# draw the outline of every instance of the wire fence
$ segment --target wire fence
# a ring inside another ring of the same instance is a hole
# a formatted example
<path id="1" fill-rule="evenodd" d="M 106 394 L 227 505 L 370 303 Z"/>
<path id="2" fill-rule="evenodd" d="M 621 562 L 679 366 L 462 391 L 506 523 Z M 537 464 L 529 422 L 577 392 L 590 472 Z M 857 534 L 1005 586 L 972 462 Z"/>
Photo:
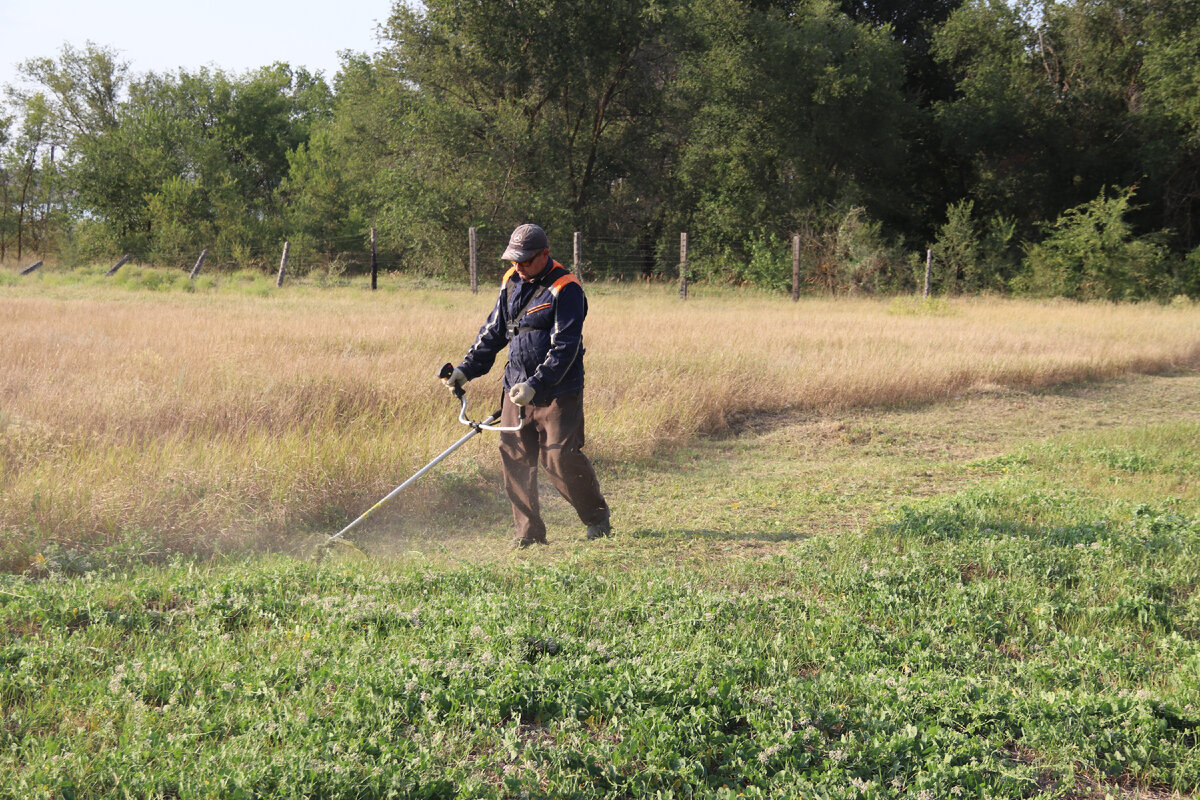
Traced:
<path id="1" fill-rule="evenodd" d="M 551 256 L 569 269 L 578 273 L 583 280 L 604 281 L 620 281 L 658 279 L 676 279 L 679 274 L 679 258 L 661 257 L 657 251 L 657 242 L 632 238 L 592 237 L 583 232 L 556 233 L 548 230 Z M 478 232 L 475 238 L 479 282 L 499 281 L 510 265 L 499 258 L 507 247 L 508 233 L 494 232 Z M 471 261 L 469 249 L 463 265 L 469 265 Z"/>
<path id="2" fill-rule="evenodd" d="M 114 275 L 127 264 L 185 271 L 192 277 L 249 270 L 277 275 L 279 281 L 303 277 L 347 277 L 359 275 L 432 274 L 452 280 L 471 280 L 474 265 L 477 285 L 484 286 L 499 282 L 510 265 L 500 258 L 507 245 L 509 232 L 488 230 L 464 231 L 461 242 L 440 253 L 435 269 L 419 249 L 400 247 L 385 234 L 370 228 L 367 232 L 327 240 L 317 245 L 298 236 L 278 243 L 249 246 L 218 241 L 210 247 L 136 248 L 109 257 L 68 253 L 59 255 L 58 263 L 104 263 L 108 275 Z M 549 233 L 552 257 L 588 281 L 676 280 L 680 274 L 679 256 L 661 255 L 657 241 L 636 238 L 590 237 L 583 232 Z"/>
<path id="3" fill-rule="evenodd" d="M 425 277 L 469 284 L 475 291 L 497 285 L 511 264 L 500 259 L 508 243 L 509 231 L 489 228 L 463 230 L 462 235 L 416 242 L 372 228 L 319 243 L 299 235 L 286 241 L 250 247 L 218 240 L 213 248 L 156 248 L 125 253 L 103 266 L 110 278 L 128 264 L 179 271 L 193 279 L 248 271 L 273 276 L 278 287 L 291 280 L 302 279 L 335 286 L 351 278 L 369 275 L 373 290 L 381 281 Z M 758 253 L 755 272 L 710 256 L 688 259 L 688 233 L 635 236 L 589 236 L 584 232 L 547 230 L 553 257 L 584 280 L 611 282 L 638 281 L 678 282 L 681 297 L 688 297 L 688 283 L 698 275 L 702 280 L 721 280 L 784 291 L 790 288 L 794 300 L 803 289 L 837 293 L 840 281 L 854 289 L 855 276 L 822 278 L 832 263 L 811 247 L 803 249 L 800 234 L 779 242 L 764 262 Z M 38 268 L 23 263 L 17 266 L 24 275 Z M 95 257 L 75 263 L 96 263 Z M 72 263 L 60 257 L 59 264 Z"/>

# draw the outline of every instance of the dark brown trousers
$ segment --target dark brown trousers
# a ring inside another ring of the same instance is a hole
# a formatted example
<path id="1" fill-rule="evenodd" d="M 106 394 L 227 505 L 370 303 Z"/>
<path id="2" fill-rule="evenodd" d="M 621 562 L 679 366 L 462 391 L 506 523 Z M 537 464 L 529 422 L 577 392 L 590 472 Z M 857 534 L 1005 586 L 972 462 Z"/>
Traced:
<path id="1" fill-rule="evenodd" d="M 590 460 L 580 451 L 585 443 L 582 393 L 557 397 L 547 406 L 526 405 L 526 425 L 520 432 L 501 433 L 500 448 L 503 464 L 505 489 L 512 505 L 514 522 L 518 536 L 527 541 L 546 541 L 546 527 L 541 517 L 538 490 L 538 470 L 539 460 L 559 493 L 571 504 L 585 525 L 600 524 L 608 519 L 609 511 Z M 517 424 L 519 410 L 506 395 L 502 399 L 501 424 L 507 427 Z"/>

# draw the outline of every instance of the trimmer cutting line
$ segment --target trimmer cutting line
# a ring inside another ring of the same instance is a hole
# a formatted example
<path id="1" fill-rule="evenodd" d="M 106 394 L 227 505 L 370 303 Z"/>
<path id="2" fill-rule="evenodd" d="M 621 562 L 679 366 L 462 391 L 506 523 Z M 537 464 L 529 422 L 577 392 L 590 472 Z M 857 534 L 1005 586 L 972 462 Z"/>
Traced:
<path id="1" fill-rule="evenodd" d="M 505 427 L 495 424 L 501 416 L 501 409 L 497 410 L 485 420 L 475 421 L 466 417 L 466 407 L 465 390 L 460 386 L 453 389 L 454 396 L 460 401 L 459 421 L 472 429 L 464 436 L 380 500 L 339 532 L 331 536 L 325 544 L 326 548 L 339 540 L 346 534 L 391 500 L 476 435 L 484 431 L 505 432 L 519 431 L 525 425 L 525 407 L 521 405 L 519 421 L 515 426 Z M 443 380 L 450 378 L 454 367 L 448 363 L 440 369 L 438 377 Z"/>

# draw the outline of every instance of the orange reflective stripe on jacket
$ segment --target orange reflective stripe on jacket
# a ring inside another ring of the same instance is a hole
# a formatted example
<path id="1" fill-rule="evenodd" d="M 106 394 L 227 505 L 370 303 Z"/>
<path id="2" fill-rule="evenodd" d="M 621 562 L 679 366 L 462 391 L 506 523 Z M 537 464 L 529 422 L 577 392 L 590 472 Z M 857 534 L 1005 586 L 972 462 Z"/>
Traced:
<path id="1" fill-rule="evenodd" d="M 571 273 L 567 273 L 555 281 L 550 287 L 553 294 L 557 297 L 562 288 L 571 283 L 579 285 L 581 284 L 575 275 Z"/>

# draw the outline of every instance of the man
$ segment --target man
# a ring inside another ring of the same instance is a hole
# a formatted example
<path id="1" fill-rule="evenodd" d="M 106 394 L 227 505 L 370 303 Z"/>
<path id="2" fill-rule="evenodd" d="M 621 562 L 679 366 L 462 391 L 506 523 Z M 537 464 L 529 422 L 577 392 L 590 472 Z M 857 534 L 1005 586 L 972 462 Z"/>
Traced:
<path id="1" fill-rule="evenodd" d="M 517 425 L 520 405 L 526 408 L 526 424 L 520 431 L 501 433 L 500 447 L 506 491 L 511 503 L 517 535 L 514 546 L 522 548 L 547 542 L 545 525 L 541 517 L 537 486 L 539 458 L 560 494 L 572 505 L 586 527 L 586 539 L 595 539 L 610 535 L 609 510 L 590 462 L 580 449 L 584 446 L 584 417 L 582 401 L 584 382 L 582 328 L 588 306 L 580 281 L 550 256 L 548 239 L 542 228 L 531 223 L 516 227 L 501 258 L 512 263 L 504 278 L 496 303 L 472 347 L 445 383 L 452 390 L 489 371 L 498 353 L 507 345 L 509 349 L 503 384 L 501 425 L 508 428 Z"/>

